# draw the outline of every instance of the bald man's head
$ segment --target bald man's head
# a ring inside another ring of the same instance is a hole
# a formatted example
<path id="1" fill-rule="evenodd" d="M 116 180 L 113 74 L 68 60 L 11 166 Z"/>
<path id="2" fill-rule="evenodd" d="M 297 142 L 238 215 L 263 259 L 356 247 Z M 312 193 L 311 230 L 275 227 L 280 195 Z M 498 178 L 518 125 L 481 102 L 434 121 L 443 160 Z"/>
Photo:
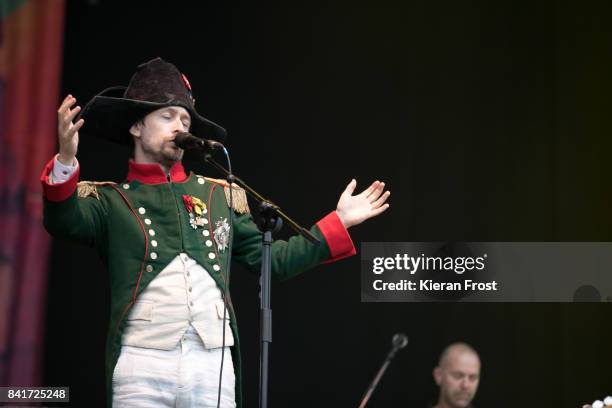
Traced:
<path id="1" fill-rule="evenodd" d="M 469 406 L 475 395 L 478 387 L 480 376 L 480 359 L 477 352 L 470 346 L 465 343 L 453 343 L 445 348 L 440 357 L 438 365 L 433 372 L 434 378 L 440 390 L 437 407 L 442 408 L 464 408 Z"/>

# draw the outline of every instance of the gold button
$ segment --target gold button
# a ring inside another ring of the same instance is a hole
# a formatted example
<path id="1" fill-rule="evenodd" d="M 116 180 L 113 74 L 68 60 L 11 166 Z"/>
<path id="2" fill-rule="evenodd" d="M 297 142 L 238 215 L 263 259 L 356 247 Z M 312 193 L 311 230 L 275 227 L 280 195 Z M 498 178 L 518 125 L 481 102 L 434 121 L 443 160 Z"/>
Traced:
<path id="1" fill-rule="evenodd" d="M 123 188 L 126 190 L 130 188 L 129 184 L 125 183 L 127 184 L 123 184 Z"/>
<path id="2" fill-rule="evenodd" d="M 155 260 L 155 258 L 156 260 L 158 256 L 157 253 L 153 252 L 150 255 L 151 259 Z"/>
<path id="3" fill-rule="evenodd" d="M 152 272 L 153 270 L 153 266 L 151 265 L 147 265 L 145 269 L 147 273 L 148 272 Z"/>
<path id="4" fill-rule="evenodd" d="M 153 247 L 157 247 L 158 244 L 156 240 L 152 240 L 151 243 L 151 244 Z"/>
<path id="5" fill-rule="evenodd" d="M 145 224 L 149 225 L 151 224 L 151 220 L 147 218 L 144 220 Z"/>
<path id="6" fill-rule="evenodd" d="M 210 234 L 210 232 L 206 229 L 205 228 L 202 232 L 203 235 L 205 236 L 209 236 Z"/>
<path id="7" fill-rule="evenodd" d="M 207 240 L 205 243 L 205 244 L 207 247 L 211 247 L 212 246 L 212 242 L 211 240 Z"/>
<path id="8" fill-rule="evenodd" d="M 151 236 L 155 236 L 155 231 L 153 229 L 149 229 L 149 231 L 148 231 Z"/>
<path id="9" fill-rule="evenodd" d="M 146 211 L 144 207 L 140 207 L 138 210 L 138 211 L 141 215 L 145 214 Z"/>
<path id="10" fill-rule="evenodd" d="M 208 256 L 210 259 L 214 259 L 216 258 L 216 254 L 212 252 L 211 251 L 208 255 Z"/>
<path id="11" fill-rule="evenodd" d="M 199 177 L 198 178 L 198 183 L 201 184 L 205 184 L 205 180 L 203 178 Z"/>
<path id="12" fill-rule="evenodd" d="M 215 271 L 219 271 L 221 269 L 219 265 L 215 264 L 214 266 L 213 264 L 213 268 Z"/>

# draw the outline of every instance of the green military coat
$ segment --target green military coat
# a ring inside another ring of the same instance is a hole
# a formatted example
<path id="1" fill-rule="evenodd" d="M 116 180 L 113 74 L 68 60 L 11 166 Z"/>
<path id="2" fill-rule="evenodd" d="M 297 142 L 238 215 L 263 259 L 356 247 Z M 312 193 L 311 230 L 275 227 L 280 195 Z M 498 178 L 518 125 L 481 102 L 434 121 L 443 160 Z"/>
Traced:
<path id="1" fill-rule="evenodd" d="M 108 407 L 112 402 L 112 375 L 120 353 L 122 335 L 128 314 L 140 294 L 155 277 L 181 252 L 186 253 L 207 270 L 224 294 L 226 287 L 224 278 L 227 267 L 228 250 L 217 244 L 213 236 L 218 222 L 229 218 L 228 189 L 226 182 L 185 173 L 181 163 L 175 164 L 167 176 L 159 165 L 130 162 L 127 180 L 121 184 L 82 182 L 77 185 L 78 168 L 68 181 L 60 184 L 50 184 L 48 177 L 54 165 L 51 159 L 41 174 L 44 193 L 44 223 L 47 230 L 55 237 L 77 241 L 96 248 L 109 273 L 111 293 L 111 309 L 106 350 L 106 382 Z M 312 245 L 300 236 L 295 236 L 286 241 L 275 241 L 272 248 L 272 276 L 276 279 L 287 279 L 321 263 L 340 259 L 356 253 L 351 239 L 334 211 L 313 226 L 311 232 L 324 242 L 319 246 Z M 243 190 L 235 187 L 234 208 L 235 214 L 233 230 L 228 233 L 232 243 L 232 258 L 249 269 L 259 272 L 261 260 L 261 234 L 252 220 Z M 241 364 L 238 332 L 235 313 L 231 300 L 227 294 L 230 323 L 235 341 L 232 351 L 236 378 L 236 404 L 241 407 Z M 199 198 L 205 205 L 205 213 L 200 216 L 199 224 L 194 229 L 194 209 L 185 204 L 184 197 Z"/>

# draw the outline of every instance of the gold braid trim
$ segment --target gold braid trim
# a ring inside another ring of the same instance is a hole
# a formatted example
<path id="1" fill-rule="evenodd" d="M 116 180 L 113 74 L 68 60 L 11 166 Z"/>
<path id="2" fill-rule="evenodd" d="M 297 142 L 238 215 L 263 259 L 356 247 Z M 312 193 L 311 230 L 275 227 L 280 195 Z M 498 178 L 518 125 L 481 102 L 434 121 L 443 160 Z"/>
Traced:
<path id="1" fill-rule="evenodd" d="M 241 214 L 250 213 L 250 209 L 249 208 L 245 190 L 239 186 L 233 185 L 233 207 L 235 211 Z M 228 206 L 230 205 L 230 190 L 229 186 L 225 186 L 224 190 Z"/>
<path id="2" fill-rule="evenodd" d="M 85 198 L 89 196 L 92 196 L 99 200 L 100 200 L 99 195 L 97 191 L 97 186 L 101 186 L 113 184 L 117 184 L 109 181 L 104 182 L 86 181 L 82 181 L 77 183 L 77 194 L 78 198 Z"/>
<path id="3" fill-rule="evenodd" d="M 245 190 L 236 184 L 233 184 L 233 209 L 237 212 L 241 214 L 250 213 L 250 209 L 249 207 Z M 219 184 L 223 186 L 224 188 L 225 195 L 228 206 L 230 205 L 230 190 L 229 185 L 226 180 L 220 179 L 216 179 L 204 177 L 207 181 Z"/>

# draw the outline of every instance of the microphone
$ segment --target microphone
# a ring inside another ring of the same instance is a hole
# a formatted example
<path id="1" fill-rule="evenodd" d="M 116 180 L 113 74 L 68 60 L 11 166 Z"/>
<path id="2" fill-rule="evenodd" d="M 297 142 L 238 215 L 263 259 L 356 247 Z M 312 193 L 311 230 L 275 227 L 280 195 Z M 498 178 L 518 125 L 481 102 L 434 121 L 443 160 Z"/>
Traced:
<path id="1" fill-rule="evenodd" d="M 394 358 L 396 353 L 400 350 L 404 348 L 408 343 L 408 338 L 405 334 L 401 333 L 396 333 L 392 338 L 392 347 L 388 354 L 387 359 L 390 360 Z"/>
<path id="2" fill-rule="evenodd" d="M 174 141 L 175 145 L 185 150 L 195 149 L 206 150 L 212 150 L 223 149 L 224 145 L 219 142 L 212 140 L 205 139 L 197 137 L 187 132 L 181 132 L 176 135 Z"/>
<path id="3" fill-rule="evenodd" d="M 408 337 L 404 334 L 402 333 L 398 333 L 393 336 L 392 340 L 393 350 L 398 351 L 403 348 L 408 344 Z"/>

